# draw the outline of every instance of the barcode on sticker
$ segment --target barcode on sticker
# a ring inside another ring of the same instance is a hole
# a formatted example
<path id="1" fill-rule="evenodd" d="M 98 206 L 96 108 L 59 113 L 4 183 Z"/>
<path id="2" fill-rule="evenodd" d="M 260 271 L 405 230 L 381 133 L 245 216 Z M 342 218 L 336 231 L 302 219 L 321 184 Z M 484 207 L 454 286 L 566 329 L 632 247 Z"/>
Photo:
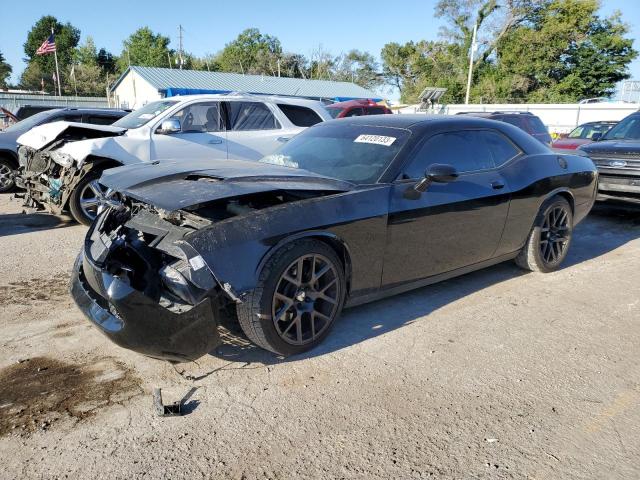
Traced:
<path id="1" fill-rule="evenodd" d="M 356 143 L 366 143 L 379 145 L 388 146 L 392 145 L 395 141 L 396 137 L 378 135 L 362 134 L 357 137 L 354 141 Z"/>

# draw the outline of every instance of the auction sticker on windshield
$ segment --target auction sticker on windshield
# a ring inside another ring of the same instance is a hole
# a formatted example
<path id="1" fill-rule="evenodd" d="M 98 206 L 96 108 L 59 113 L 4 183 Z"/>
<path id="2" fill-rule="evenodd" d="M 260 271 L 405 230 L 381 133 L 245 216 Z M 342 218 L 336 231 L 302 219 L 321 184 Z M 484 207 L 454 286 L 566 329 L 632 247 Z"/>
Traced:
<path id="1" fill-rule="evenodd" d="M 356 143 L 366 143 L 379 145 L 388 146 L 392 145 L 395 141 L 396 137 L 377 135 L 373 135 L 361 134 L 353 141 Z"/>

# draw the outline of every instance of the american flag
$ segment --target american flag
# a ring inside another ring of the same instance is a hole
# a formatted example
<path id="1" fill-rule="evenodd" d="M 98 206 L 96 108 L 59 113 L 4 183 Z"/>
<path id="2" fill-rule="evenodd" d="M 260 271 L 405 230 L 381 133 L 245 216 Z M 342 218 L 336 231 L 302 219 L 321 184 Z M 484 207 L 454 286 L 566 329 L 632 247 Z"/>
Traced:
<path id="1" fill-rule="evenodd" d="M 56 46 L 53 32 L 43 43 L 36 51 L 36 55 L 43 55 L 56 52 Z"/>

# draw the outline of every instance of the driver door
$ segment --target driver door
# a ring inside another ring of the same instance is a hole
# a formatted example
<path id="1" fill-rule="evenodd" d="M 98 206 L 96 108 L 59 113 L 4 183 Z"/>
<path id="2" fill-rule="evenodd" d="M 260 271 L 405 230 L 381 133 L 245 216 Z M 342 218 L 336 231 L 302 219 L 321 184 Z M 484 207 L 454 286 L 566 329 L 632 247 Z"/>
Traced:
<path id="1" fill-rule="evenodd" d="M 469 130 L 437 134 L 425 140 L 405 167 L 401 176 L 392 187 L 388 220 L 388 231 L 382 285 L 388 287 L 433 276 L 490 259 L 498 247 L 506 221 L 510 197 L 509 188 L 499 168 L 495 168 L 495 162 L 481 131 Z M 458 179 L 450 183 L 432 183 L 425 192 L 416 197 L 407 198 L 404 193 L 413 187 L 424 175 L 425 170 L 433 163 L 449 164 L 455 167 L 459 174 Z"/>
<path id="2" fill-rule="evenodd" d="M 162 159 L 181 159 L 185 160 L 227 158 L 227 142 L 220 102 L 207 101 L 188 105 L 170 117 L 179 121 L 182 129 L 175 133 L 163 133 L 158 129 L 152 133 L 151 146 L 151 160 Z"/>

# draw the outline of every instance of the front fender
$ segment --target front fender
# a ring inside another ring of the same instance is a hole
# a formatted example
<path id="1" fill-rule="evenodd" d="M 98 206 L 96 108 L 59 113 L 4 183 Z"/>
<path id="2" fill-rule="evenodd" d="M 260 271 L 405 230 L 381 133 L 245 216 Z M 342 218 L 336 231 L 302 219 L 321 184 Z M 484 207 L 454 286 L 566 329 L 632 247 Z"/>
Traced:
<path id="1" fill-rule="evenodd" d="M 220 283 L 228 283 L 240 300 L 255 288 L 261 268 L 280 247 L 292 241 L 307 237 L 320 237 L 344 245 L 352 265 L 351 282 L 351 294 L 357 294 L 379 289 L 382 270 L 382 260 L 385 246 L 388 204 L 388 186 L 381 185 L 365 190 L 357 190 L 285 204 L 222 221 L 188 235 L 185 239 L 203 258 Z"/>

